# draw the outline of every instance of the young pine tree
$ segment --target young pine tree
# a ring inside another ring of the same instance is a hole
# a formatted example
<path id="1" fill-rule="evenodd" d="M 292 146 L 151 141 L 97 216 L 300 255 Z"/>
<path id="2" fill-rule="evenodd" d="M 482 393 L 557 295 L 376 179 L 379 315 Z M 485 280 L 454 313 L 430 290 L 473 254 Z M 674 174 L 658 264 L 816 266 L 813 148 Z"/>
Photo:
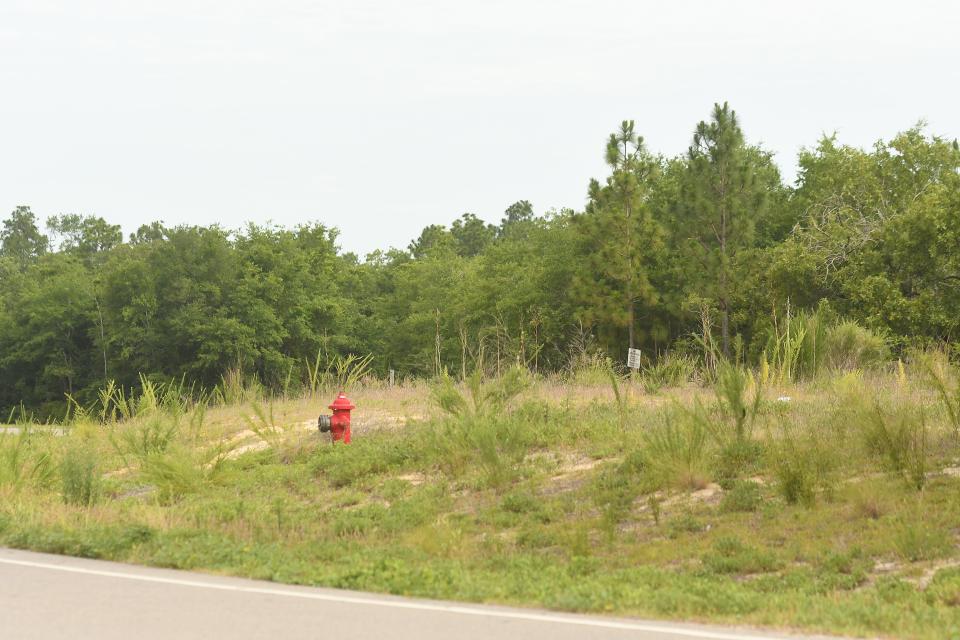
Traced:
<path id="1" fill-rule="evenodd" d="M 714 105 L 711 121 L 698 123 L 688 154 L 686 171 L 683 177 L 678 207 L 686 248 L 690 286 L 696 288 L 697 295 L 714 303 L 720 312 L 723 353 L 729 358 L 731 349 L 730 330 L 731 299 L 733 293 L 732 260 L 738 251 L 754 244 L 756 222 L 765 212 L 767 191 L 758 179 L 755 163 L 756 154 L 752 154 L 747 146 L 735 112 L 725 103 Z"/>
<path id="2" fill-rule="evenodd" d="M 652 183 L 659 173 L 659 163 L 644 149 L 643 138 L 635 134 L 635 121 L 624 121 L 618 131 L 610 135 L 606 149 L 606 160 L 612 171 L 603 185 L 592 179 L 589 188 L 589 201 L 584 214 L 575 218 L 582 237 L 585 241 L 584 271 L 574 280 L 578 296 L 586 308 L 582 316 L 589 322 L 626 330 L 630 348 L 636 347 L 637 307 L 639 303 L 654 304 L 658 295 L 649 275 L 664 250 L 663 230 L 652 216 L 648 200 Z"/>

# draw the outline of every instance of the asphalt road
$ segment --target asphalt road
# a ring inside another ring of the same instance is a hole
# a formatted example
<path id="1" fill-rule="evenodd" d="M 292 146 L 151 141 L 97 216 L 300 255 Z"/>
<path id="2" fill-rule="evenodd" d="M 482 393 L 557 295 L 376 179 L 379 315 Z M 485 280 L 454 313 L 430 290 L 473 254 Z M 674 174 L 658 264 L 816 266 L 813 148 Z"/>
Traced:
<path id="1" fill-rule="evenodd" d="M 749 640 L 797 637 L 730 628 L 684 625 L 634 619 L 563 614 L 545 611 L 422 600 L 329 589 L 289 586 L 273 583 L 11 550 L 0 548 L 0 637 L 4 640 L 78 640 L 227 639 L 268 638 L 282 640 L 329 638 L 339 640 L 386 638 L 393 640 L 530 639 L 566 640 L 584 638 L 611 640 L 629 638 L 647 640 Z"/>

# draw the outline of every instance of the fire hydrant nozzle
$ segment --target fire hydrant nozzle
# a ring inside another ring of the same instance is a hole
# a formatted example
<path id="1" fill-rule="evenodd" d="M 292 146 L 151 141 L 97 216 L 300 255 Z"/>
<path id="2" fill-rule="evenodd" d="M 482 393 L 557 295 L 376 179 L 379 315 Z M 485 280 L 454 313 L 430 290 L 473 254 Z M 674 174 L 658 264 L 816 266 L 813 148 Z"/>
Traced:
<path id="1" fill-rule="evenodd" d="M 328 407 L 334 412 L 332 416 L 324 415 L 319 416 L 318 421 L 318 428 L 321 433 L 331 432 L 331 437 L 333 442 L 341 441 L 345 444 L 349 444 L 351 440 L 350 421 L 350 411 L 355 407 L 342 391 Z"/>

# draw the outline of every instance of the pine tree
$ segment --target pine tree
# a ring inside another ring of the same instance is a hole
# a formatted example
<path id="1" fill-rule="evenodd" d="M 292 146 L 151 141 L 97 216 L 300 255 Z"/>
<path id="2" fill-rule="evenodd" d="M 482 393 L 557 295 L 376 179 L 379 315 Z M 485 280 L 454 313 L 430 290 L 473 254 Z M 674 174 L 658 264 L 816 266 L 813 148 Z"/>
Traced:
<path id="1" fill-rule="evenodd" d="M 715 103 L 711 120 L 697 125 L 687 156 L 687 168 L 682 180 L 681 197 L 678 206 L 689 255 L 690 284 L 698 289 L 698 296 L 714 303 L 720 312 L 723 353 L 730 357 L 730 321 L 732 289 L 732 261 L 738 250 L 750 246 L 754 241 L 756 220 L 762 216 L 766 203 L 766 195 L 757 178 L 753 159 L 756 155 L 749 152 L 735 112 L 725 102 L 722 106 Z"/>
<path id="2" fill-rule="evenodd" d="M 588 305 L 584 320 L 626 327 L 630 349 L 636 346 L 637 303 L 654 303 L 658 296 L 650 278 L 650 270 L 663 252 L 663 231 L 651 215 L 649 203 L 650 185 L 659 173 L 659 162 L 645 150 L 643 139 L 636 134 L 634 121 L 624 121 L 618 131 L 610 135 L 606 149 L 606 160 L 611 169 L 611 174 L 602 186 L 597 180 L 592 180 L 589 187 L 589 201 L 584 214 L 575 218 L 586 241 L 585 273 L 581 273 L 576 282 L 578 296 Z"/>

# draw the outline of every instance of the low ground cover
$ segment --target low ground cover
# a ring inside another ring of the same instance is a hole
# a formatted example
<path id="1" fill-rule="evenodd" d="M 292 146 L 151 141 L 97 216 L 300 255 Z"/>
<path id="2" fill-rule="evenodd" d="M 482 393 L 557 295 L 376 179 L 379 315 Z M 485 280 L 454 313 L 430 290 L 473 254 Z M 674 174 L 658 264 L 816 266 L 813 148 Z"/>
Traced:
<path id="1" fill-rule="evenodd" d="M 247 576 L 284 582 L 582 611 L 747 624 L 857 635 L 940 638 L 960 636 L 960 443 L 956 419 L 957 375 L 944 361 L 871 372 L 828 372 L 801 383 L 780 382 L 761 372 L 721 367 L 712 378 L 697 380 L 535 380 L 517 370 L 496 380 L 471 379 L 401 387 L 356 386 L 355 443 L 333 447 L 317 433 L 313 422 L 330 399 L 321 392 L 287 400 L 240 392 L 226 402 L 189 401 L 155 389 L 120 413 L 106 406 L 74 414 L 65 434 L 24 424 L 0 437 L 0 544 L 52 552 Z"/>

